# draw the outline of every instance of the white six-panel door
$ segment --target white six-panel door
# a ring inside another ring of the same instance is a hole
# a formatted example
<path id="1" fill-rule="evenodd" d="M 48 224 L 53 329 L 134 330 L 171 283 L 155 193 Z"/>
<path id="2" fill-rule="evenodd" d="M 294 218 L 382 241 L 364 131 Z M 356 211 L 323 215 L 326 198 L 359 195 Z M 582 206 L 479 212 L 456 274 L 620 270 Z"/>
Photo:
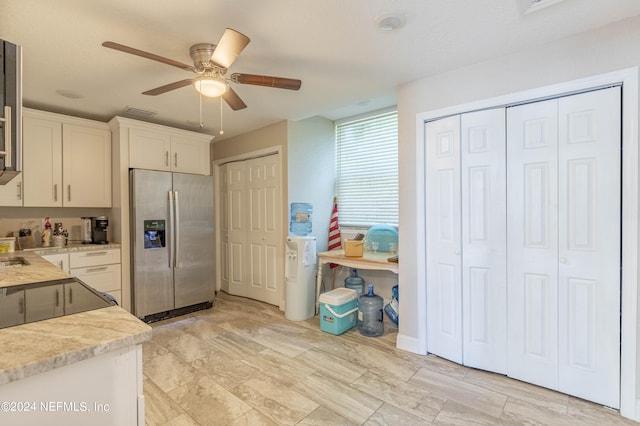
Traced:
<path id="1" fill-rule="evenodd" d="M 614 407 L 619 407 L 620 223 L 620 88 L 616 87 L 508 109 L 508 197 L 509 371 L 510 376 Z"/>
<path id="2" fill-rule="evenodd" d="M 463 360 L 465 365 L 495 372 L 506 374 L 507 320 L 506 237 L 506 192 L 505 183 L 506 175 L 505 152 L 505 108 L 498 108 L 469 113 L 461 115 L 461 180 L 462 264 Z"/>
<path id="3" fill-rule="evenodd" d="M 556 389 L 558 385 L 557 365 L 558 343 L 558 281 L 557 277 L 558 259 L 558 206 L 558 160 L 557 99 L 534 103 L 511 108 L 507 112 L 508 133 L 507 168 L 508 228 L 508 305 L 509 317 L 508 372 L 510 376 L 535 384 Z"/>
<path id="4" fill-rule="evenodd" d="M 220 216 L 222 233 L 221 242 L 221 286 L 231 294 L 248 297 L 275 305 L 279 304 L 282 285 L 284 279 L 282 223 L 279 155 L 271 155 L 263 157 L 228 163 L 220 167 L 221 180 L 220 191 L 222 212 Z"/>
<path id="5" fill-rule="evenodd" d="M 426 152 L 427 171 L 426 178 L 427 203 L 426 207 L 427 253 L 426 265 L 427 287 L 427 351 L 455 362 L 462 363 L 462 288 L 461 269 L 462 263 L 461 230 L 460 135 L 460 116 L 453 116 L 425 124 L 427 141 Z"/>
<path id="6" fill-rule="evenodd" d="M 614 407 L 619 407 L 620 217 L 620 116 L 620 87 L 586 93 L 507 108 L 506 129 L 504 108 L 446 117 L 426 124 L 427 328 L 427 352 L 470 366 L 493 371 Z"/>
<path id="7" fill-rule="evenodd" d="M 249 268 L 248 297 L 266 302 L 278 306 L 280 297 L 279 291 L 284 279 L 284 269 L 282 259 L 284 244 L 281 231 L 281 209 L 279 159 L 277 154 L 245 161 L 248 169 L 247 187 L 249 198 L 248 212 L 249 216 L 249 232 L 248 236 L 249 246 Z"/>
<path id="8" fill-rule="evenodd" d="M 559 342 L 559 390 L 615 408 L 619 408 L 620 347 L 621 169 L 621 108 L 620 87 L 607 89 L 559 99 L 559 214 L 560 222 L 559 245 L 559 326 L 561 332 Z"/>

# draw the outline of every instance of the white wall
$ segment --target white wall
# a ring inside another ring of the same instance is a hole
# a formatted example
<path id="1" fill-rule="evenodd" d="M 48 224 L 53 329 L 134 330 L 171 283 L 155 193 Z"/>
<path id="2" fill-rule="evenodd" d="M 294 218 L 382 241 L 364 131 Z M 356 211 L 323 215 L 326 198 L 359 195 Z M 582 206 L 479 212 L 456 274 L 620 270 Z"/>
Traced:
<path id="1" fill-rule="evenodd" d="M 424 260 L 417 257 L 418 237 L 412 239 L 424 218 L 417 215 L 416 193 L 416 183 L 419 178 L 416 118 L 417 114 L 572 80 L 640 65 L 640 17 L 625 20 L 584 34 L 503 57 L 426 78 L 399 87 L 399 179 L 403 194 L 409 194 L 400 198 L 400 234 L 404 236 L 400 241 L 400 287 L 402 296 L 399 343 L 409 348 L 425 329 L 426 319 L 418 315 L 418 305 L 424 306 L 427 301 L 418 299 L 418 286 L 424 286 L 425 282 L 417 282 L 418 272 L 424 266 Z"/>
<path id="2" fill-rule="evenodd" d="M 288 198 L 287 209 L 289 209 L 292 202 L 312 203 L 313 207 L 311 235 L 317 237 L 317 251 L 327 251 L 328 230 L 335 191 L 335 127 L 333 121 L 320 117 L 315 117 L 296 122 L 289 122 L 288 141 Z M 290 210 L 286 211 L 287 220 L 289 220 Z"/>

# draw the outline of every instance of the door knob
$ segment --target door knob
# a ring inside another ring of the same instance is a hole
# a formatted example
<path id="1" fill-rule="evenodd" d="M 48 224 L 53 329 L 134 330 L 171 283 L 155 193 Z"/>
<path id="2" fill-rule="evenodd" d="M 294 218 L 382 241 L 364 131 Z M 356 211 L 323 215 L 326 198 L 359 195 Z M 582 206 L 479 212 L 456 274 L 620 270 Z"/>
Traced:
<path id="1" fill-rule="evenodd" d="M 566 257 L 562 257 L 559 259 L 560 263 L 564 263 L 563 264 L 567 263 L 567 259 Z"/>

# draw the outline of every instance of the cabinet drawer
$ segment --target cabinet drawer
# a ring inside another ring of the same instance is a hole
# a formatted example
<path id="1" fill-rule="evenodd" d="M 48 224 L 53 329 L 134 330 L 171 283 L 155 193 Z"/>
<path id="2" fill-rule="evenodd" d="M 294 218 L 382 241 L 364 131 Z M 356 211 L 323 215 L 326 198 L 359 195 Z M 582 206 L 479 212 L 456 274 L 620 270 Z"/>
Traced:
<path id="1" fill-rule="evenodd" d="M 114 249 L 97 250 L 82 252 L 74 252 L 70 253 L 70 268 L 81 268 L 101 265 L 116 264 L 120 264 L 120 249 Z"/>
<path id="2" fill-rule="evenodd" d="M 83 268 L 71 269 L 71 275 L 75 276 L 88 285 L 98 291 L 103 292 L 121 291 L 121 266 L 117 264 L 115 265 L 108 265 Z"/>

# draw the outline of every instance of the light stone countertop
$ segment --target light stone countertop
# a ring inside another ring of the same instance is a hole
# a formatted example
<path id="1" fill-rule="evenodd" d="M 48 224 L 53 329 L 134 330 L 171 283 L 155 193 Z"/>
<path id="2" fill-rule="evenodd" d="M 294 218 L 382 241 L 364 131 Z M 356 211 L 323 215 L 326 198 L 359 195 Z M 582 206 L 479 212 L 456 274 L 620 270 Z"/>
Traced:
<path id="1" fill-rule="evenodd" d="M 152 328 L 117 305 L 64 316 L 0 329 L 0 385 L 28 377 L 129 346 L 139 344 L 151 338 Z M 18 251 L 0 254 L 0 259 L 21 257 L 28 261 L 30 265 L 17 267 L 8 267 L 0 269 L 0 287 L 8 287 L 23 284 L 34 284 L 39 282 L 69 278 L 70 276 L 32 251 Z M 106 245 L 94 247 L 104 249 Z"/>
<path id="2" fill-rule="evenodd" d="M 126 347 L 139 344 L 151 338 L 152 328 L 120 307 L 113 306 L 61 317 L 0 329 L 0 385 L 32 376 Z"/>
<path id="3" fill-rule="evenodd" d="M 69 278 L 69 275 L 37 254 L 27 251 L 18 251 L 14 252 L 0 254 L 0 260 L 16 258 L 24 258 L 30 265 L 22 266 L 8 267 L 4 268 L 0 266 L 0 287 L 9 287 L 17 285 L 38 283 L 38 282 Z"/>
<path id="4" fill-rule="evenodd" d="M 23 250 L 23 252 L 32 252 L 41 255 L 57 254 L 74 252 L 95 251 L 117 248 L 121 248 L 121 244 L 117 243 L 99 244 L 91 244 L 71 243 L 67 245 L 59 247 L 35 247 L 37 248 Z M 17 251 L 14 253 L 19 253 L 22 251 Z"/>

